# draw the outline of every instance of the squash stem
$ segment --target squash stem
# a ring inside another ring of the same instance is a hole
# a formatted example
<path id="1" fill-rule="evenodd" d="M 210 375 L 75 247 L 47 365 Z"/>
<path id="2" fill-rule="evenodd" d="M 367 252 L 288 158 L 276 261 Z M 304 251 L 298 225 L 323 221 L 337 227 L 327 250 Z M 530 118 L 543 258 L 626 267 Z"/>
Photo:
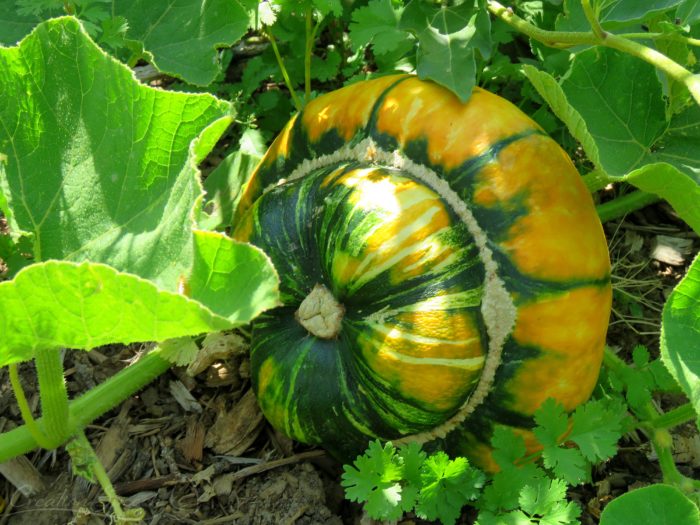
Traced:
<path id="1" fill-rule="evenodd" d="M 70 435 L 69 430 L 69 421 L 68 396 L 65 381 L 61 351 L 55 348 L 42 348 L 36 351 L 35 360 L 42 410 L 42 420 L 45 434 L 54 448 L 66 441 Z"/>
<path id="2" fill-rule="evenodd" d="M 72 441 L 67 444 L 66 448 L 71 457 L 74 473 L 83 477 L 89 481 L 97 481 L 101 487 L 114 512 L 115 523 L 119 525 L 142 522 L 145 512 L 139 508 L 126 511 L 122 508 L 121 502 L 116 492 L 109 476 L 91 444 L 88 440 L 83 431 L 79 431 L 74 437 Z"/>
<path id="3" fill-rule="evenodd" d="M 9 370 L 10 381 L 22 418 L 29 433 L 39 446 L 43 448 L 50 448 L 50 440 L 46 437 L 34 418 L 19 377 L 18 368 L 18 364 L 14 363 L 8 366 Z"/>
<path id="4" fill-rule="evenodd" d="M 564 32 L 543 30 L 519 17 L 513 12 L 512 8 L 507 8 L 495 0 L 487 0 L 487 8 L 493 14 L 522 33 L 550 47 L 565 48 L 580 45 L 600 45 L 612 48 L 634 56 L 652 65 L 662 71 L 675 80 L 685 85 L 697 103 L 700 104 L 700 76 L 695 75 L 665 55 L 653 49 L 621 36 L 606 32 L 599 28 L 600 34 L 593 32 Z M 584 2 L 584 6 L 589 2 Z"/>
<path id="5" fill-rule="evenodd" d="M 607 222 L 624 216 L 629 213 L 647 206 L 661 200 L 658 196 L 638 190 L 604 203 L 595 207 L 600 218 L 601 222 Z"/>
<path id="6" fill-rule="evenodd" d="M 162 356 L 161 348 L 156 348 L 133 364 L 125 368 L 104 382 L 69 403 L 69 423 L 68 434 L 74 434 L 142 388 L 170 368 L 171 363 Z M 6 461 L 32 450 L 38 446 L 42 446 L 29 429 L 30 425 L 26 424 L 0 435 L 0 462 Z M 43 423 L 43 417 L 36 422 Z"/>
<path id="7" fill-rule="evenodd" d="M 594 193 L 602 189 L 612 182 L 615 182 L 607 174 L 604 170 L 600 169 L 596 169 L 582 176 L 583 181 L 590 193 Z"/>
<path id="8" fill-rule="evenodd" d="M 594 10 L 591 5 L 590 0 L 581 0 L 583 10 L 586 17 L 590 25 L 593 32 L 599 39 L 603 39 L 607 36 L 600 23 L 598 19 L 598 14 Z"/>
<path id="9" fill-rule="evenodd" d="M 647 422 L 650 427 L 654 429 L 669 429 L 685 423 L 691 421 L 695 420 L 698 416 L 695 409 L 691 403 L 686 403 L 655 417 Z"/>

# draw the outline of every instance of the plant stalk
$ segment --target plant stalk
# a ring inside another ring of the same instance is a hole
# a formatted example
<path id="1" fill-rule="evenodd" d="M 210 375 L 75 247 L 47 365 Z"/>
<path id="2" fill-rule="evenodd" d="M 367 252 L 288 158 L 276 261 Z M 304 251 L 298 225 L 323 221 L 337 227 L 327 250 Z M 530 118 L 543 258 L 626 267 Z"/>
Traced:
<path id="1" fill-rule="evenodd" d="M 61 351 L 55 348 L 40 348 L 35 355 L 35 363 L 37 374 L 41 401 L 43 430 L 51 445 L 49 448 L 54 448 L 65 442 L 72 433 L 68 432 L 69 428 L 69 420 L 68 397 L 65 381 Z"/>
<path id="2" fill-rule="evenodd" d="M 304 65 L 305 87 L 304 91 L 305 103 L 309 102 L 311 95 L 311 63 L 315 29 L 313 26 L 313 10 L 310 6 L 306 12 L 306 18 L 305 33 L 306 37 L 305 46 Z"/>
<path id="3" fill-rule="evenodd" d="M 596 209 L 602 223 L 622 217 L 629 213 L 645 207 L 661 200 L 658 196 L 638 190 L 614 199 L 610 201 L 596 206 Z"/>
<path id="4" fill-rule="evenodd" d="M 270 30 L 264 30 L 264 34 L 270 42 L 277 61 L 287 87 L 289 91 L 296 109 L 299 113 L 303 109 L 303 105 L 299 99 L 293 86 L 287 70 L 282 57 L 280 53 L 274 36 Z"/>
<path id="5" fill-rule="evenodd" d="M 10 381 L 22 418 L 25 423 L 27 430 L 39 446 L 43 448 L 51 448 L 50 440 L 46 437 L 34 418 L 29 404 L 21 384 L 18 372 L 18 365 L 14 363 L 8 366 L 9 370 Z"/>
<path id="6" fill-rule="evenodd" d="M 599 39 L 603 39 L 607 36 L 600 23 L 598 19 L 598 14 L 594 10 L 591 5 L 590 0 L 581 0 L 583 10 L 586 17 L 590 25 L 594 35 Z"/>
<path id="7" fill-rule="evenodd" d="M 171 363 L 161 356 L 160 348 L 155 348 L 136 362 L 122 370 L 110 378 L 69 403 L 69 427 L 66 431 L 71 435 L 82 429 L 99 417 L 122 402 L 170 368 Z M 0 462 L 6 461 L 20 455 L 28 452 L 41 445 L 26 424 L 0 435 Z M 40 418 L 37 423 L 43 423 L 44 418 Z"/>
<path id="8" fill-rule="evenodd" d="M 601 169 L 596 169 L 582 176 L 583 181 L 590 193 L 593 193 L 605 187 L 612 182 L 611 177 L 607 175 L 605 171 Z"/>
<path id="9" fill-rule="evenodd" d="M 487 7 L 490 12 L 524 34 L 546 45 L 559 48 L 581 45 L 600 45 L 608 47 L 624 52 L 641 59 L 661 70 L 675 80 L 684 84 L 698 104 L 700 105 L 700 75 L 695 75 L 662 53 L 624 37 L 603 31 L 599 36 L 593 32 L 563 32 L 542 30 L 514 14 L 513 10 L 504 6 L 495 0 L 487 0 Z M 584 6 L 589 2 L 584 2 Z"/>
<path id="10" fill-rule="evenodd" d="M 698 416 L 695 409 L 691 403 L 687 403 L 659 415 L 648 421 L 649 426 L 654 429 L 669 429 L 693 420 L 697 419 Z"/>

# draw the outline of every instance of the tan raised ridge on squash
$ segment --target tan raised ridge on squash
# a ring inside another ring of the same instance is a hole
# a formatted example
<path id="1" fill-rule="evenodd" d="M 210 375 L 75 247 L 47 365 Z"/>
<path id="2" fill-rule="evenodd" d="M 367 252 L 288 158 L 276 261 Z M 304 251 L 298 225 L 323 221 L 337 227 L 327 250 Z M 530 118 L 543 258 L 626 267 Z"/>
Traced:
<path id="1" fill-rule="evenodd" d="M 401 170 L 415 177 L 441 196 L 461 219 L 474 239 L 485 271 L 484 293 L 481 309 L 489 338 L 487 357 L 477 386 L 464 403 L 453 416 L 437 427 L 429 431 L 395 440 L 398 443 L 405 440 L 424 442 L 444 436 L 457 425 L 463 421 L 484 401 L 492 386 L 497 368 L 500 364 L 503 345 L 513 329 L 516 320 L 517 310 L 511 297 L 498 273 L 498 267 L 491 250 L 487 245 L 488 238 L 468 207 L 450 187 L 448 182 L 440 177 L 432 170 L 409 159 L 399 151 L 388 152 L 380 148 L 372 138 L 366 138 L 353 146 L 341 148 L 333 153 L 303 160 L 288 177 L 268 187 L 263 191 L 269 191 L 278 184 L 302 178 L 315 170 L 349 160 L 364 162 L 369 161 Z"/>

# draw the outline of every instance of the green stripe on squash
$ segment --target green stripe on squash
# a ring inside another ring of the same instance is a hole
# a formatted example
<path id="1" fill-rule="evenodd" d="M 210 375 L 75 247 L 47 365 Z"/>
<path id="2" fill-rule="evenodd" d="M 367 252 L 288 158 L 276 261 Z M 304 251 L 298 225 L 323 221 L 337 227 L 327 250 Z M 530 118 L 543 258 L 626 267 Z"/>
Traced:
<path id="1" fill-rule="evenodd" d="M 253 324 L 251 361 L 253 385 L 266 418 L 277 428 L 296 440 L 321 445 L 346 462 L 365 449 L 369 438 L 426 440 L 443 437 L 455 453 L 467 454 L 487 469 L 493 467 L 487 448 L 473 445 L 487 440 L 493 424 L 526 425 L 541 401 L 538 392 L 548 393 L 571 410 L 590 395 L 600 366 L 610 304 L 609 262 L 605 240 L 591 200 L 568 157 L 534 123 L 504 99 L 478 89 L 465 105 L 443 87 L 409 76 L 395 76 L 358 83 L 314 99 L 280 134 L 253 175 L 238 209 L 234 236 L 263 248 L 280 274 L 284 306 L 264 315 Z M 556 374 L 548 379 L 540 376 L 556 368 Z"/>

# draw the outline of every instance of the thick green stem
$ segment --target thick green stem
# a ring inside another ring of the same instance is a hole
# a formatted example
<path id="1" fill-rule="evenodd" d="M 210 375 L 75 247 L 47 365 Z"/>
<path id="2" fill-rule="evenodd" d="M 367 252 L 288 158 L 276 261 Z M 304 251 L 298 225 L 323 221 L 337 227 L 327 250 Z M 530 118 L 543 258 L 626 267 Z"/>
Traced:
<path id="1" fill-rule="evenodd" d="M 675 80 L 684 84 L 690 92 L 698 104 L 700 104 L 700 75 L 695 75 L 663 54 L 653 49 L 623 37 L 602 31 L 600 35 L 590 32 L 564 32 L 543 30 L 531 24 L 514 14 L 511 8 L 507 8 L 495 0 L 488 0 L 487 8 L 492 13 L 522 33 L 546 45 L 553 47 L 570 47 L 580 45 L 603 45 L 629 54 L 647 62 L 661 70 Z"/>
<path id="2" fill-rule="evenodd" d="M 603 188 L 612 182 L 613 182 L 604 170 L 600 169 L 596 169 L 582 176 L 583 181 L 589 191 L 589 192 L 593 193 Z"/>
<path id="3" fill-rule="evenodd" d="M 305 101 L 307 104 L 311 97 L 311 62 L 314 39 L 313 16 L 313 9 L 309 7 L 306 13 L 306 20 L 305 33 L 306 37 L 304 63 L 305 85 Z"/>
<path id="4" fill-rule="evenodd" d="M 695 420 L 698 416 L 695 409 L 691 403 L 687 403 L 682 405 L 651 419 L 648 423 L 649 426 L 654 429 L 669 429 L 687 422 Z"/>
<path id="5" fill-rule="evenodd" d="M 37 351 L 35 357 L 35 364 L 37 373 L 42 410 L 42 427 L 51 445 L 49 448 L 54 448 L 65 442 L 71 434 L 69 421 L 68 396 L 65 381 L 61 352 L 54 348 L 44 348 Z"/>
<path id="6" fill-rule="evenodd" d="M 69 403 L 69 433 L 73 434 L 86 426 L 105 413 L 119 404 L 169 369 L 171 363 L 162 357 L 160 349 L 156 348 L 133 364 L 124 369 L 75 400 Z M 41 445 L 25 425 L 0 435 L 0 462 L 2 462 L 28 452 Z M 37 421 L 43 424 L 43 417 Z"/>
<path id="7" fill-rule="evenodd" d="M 685 85 L 699 106 L 700 104 L 700 75 L 695 75 L 665 55 L 653 49 L 628 39 L 612 34 L 607 34 L 607 36 L 601 43 L 601 44 L 626 53 L 641 59 L 661 70 L 675 80 Z"/>
<path id="8" fill-rule="evenodd" d="M 270 42 L 277 61 L 287 87 L 291 95 L 294 104 L 297 111 L 302 111 L 303 106 L 297 95 L 290 78 L 282 57 L 279 51 L 274 35 L 267 29 L 264 33 Z"/>
<path id="9" fill-rule="evenodd" d="M 595 13 L 590 3 L 590 0 L 581 0 L 583 10 L 586 17 L 589 23 L 594 34 L 600 39 L 606 38 L 606 33 L 603 29 L 598 19 L 597 13 Z"/>
<path id="10" fill-rule="evenodd" d="M 658 196 L 641 191 L 635 191 L 625 195 L 614 199 L 608 202 L 595 206 L 600 219 L 602 223 L 622 217 L 629 213 L 647 206 L 660 200 Z"/>
<path id="11" fill-rule="evenodd" d="M 10 381 L 22 418 L 25 423 L 27 430 L 37 443 L 40 446 L 44 448 L 50 448 L 50 441 L 43 433 L 33 416 L 32 412 L 21 384 L 18 372 L 18 365 L 14 363 L 9 365 L 9 371 Z"/>
<path id="12" fill-rule="evenodd" d="M 604 350 L 603 359 L 603 365 L 607 368 L 613 371 L 616 376 L 621 378 L 625 377 L 629 367 L 626 362 L 613 353 L 607 346 Z"/>
<path id="13" fill-rule="evenodd" d="M 529 23 L 515 14 L 511 8 L 506 7 L 494 0 L 488 0 L 487 7 L 490 12 L 522 33 L 546 45 L 553 47 L 570 47 L 580 45 L 592 45 L 598 43 L 598 38 L 591 32 L 569 32 L 549 31 L 541 29 Z"/>
<path id="14" fill-rule="evenodd" d="M 671 33 L 645 32 L 639 33 L 626 33 L 618 34 L 618 36 L 628 39 L 663 40 L 670 40 L 684 43 L 688 45 L 696 46 L 700 46 L 700 39 L 693 38 Z"/>

